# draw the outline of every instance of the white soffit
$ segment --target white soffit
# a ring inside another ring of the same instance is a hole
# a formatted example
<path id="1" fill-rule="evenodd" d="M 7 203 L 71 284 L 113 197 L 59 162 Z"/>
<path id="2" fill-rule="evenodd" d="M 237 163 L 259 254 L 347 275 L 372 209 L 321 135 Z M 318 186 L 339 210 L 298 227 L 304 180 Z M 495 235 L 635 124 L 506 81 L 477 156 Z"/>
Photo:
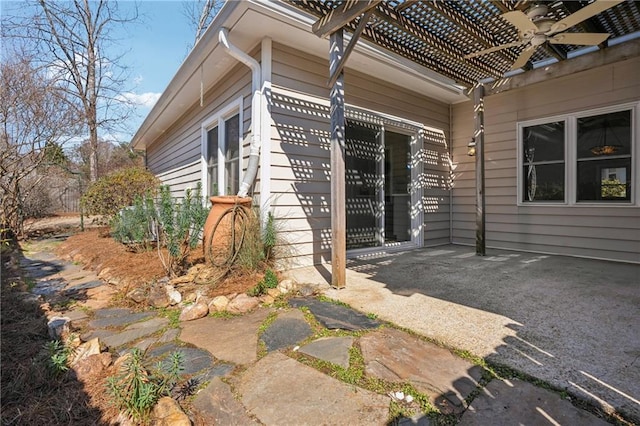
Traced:
<path id="1" fill-rule="evenodd" d="M 311 32 L 313 18 L 292 7 L 280 2 L 264 2 L 242 1 L 228 4 L 221 11 L 200 41 L 193 49 L 146 118 L 133 139 L 135 149 L 142 149 L 157 139 L 190 108 L 200 102 L 201 84 L 205 93 L 219 81 L 238 62 L 224 51 L 217 39 L 219 30 L 223 27 L 229 28 L 229 39 L 234 45 L 247 52 L 255 48 L 265 36 L 277 42 L 322 58 L 327 58 L 329 53 L 329 39 L 320 39 Z M 455 103 L 469 99 L 450 80 L 401 57 L 376 47 L 364 41 L 360 41 L 359 45 L 347 60 L 346 67 L 393 83 L 400 84 L 416 92 L 446 103 Z"/>

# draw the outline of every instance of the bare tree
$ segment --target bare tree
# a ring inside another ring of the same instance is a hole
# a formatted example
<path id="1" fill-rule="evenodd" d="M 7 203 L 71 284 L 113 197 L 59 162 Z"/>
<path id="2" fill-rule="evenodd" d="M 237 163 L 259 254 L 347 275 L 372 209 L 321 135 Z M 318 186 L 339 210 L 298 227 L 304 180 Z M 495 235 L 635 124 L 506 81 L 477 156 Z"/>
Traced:
<path id="1" fill-rule="evenodd" d="M 193 27 L 195 35 L 194 38 L 194 44 L 200 39 L 222 6 L 224 0 L 196 0 L 192 1 L 183 2 L 183 12 L 189 23 Z"/>
<path id="2" fill-rule="evenodd" d="M 67 102 L 64 91 L 47 74 L 44 70 L 35 68 L 28 57 L 19 57 L 9 61 L 4 60 L 0 66 L 0 155 L 0 225 L 7 227 L 17 234 L 21 233 L 30 194 L 36 189 L 46 177 L 46 173 L 39 173 L 39 169 L 48 164 L 58 164 L 65 159 L 61 147 L 79 132 L 75 106 Z"/>
<path id="3" fill-rule="evenodd" d="M 133 110 L 132 105 L 123 94 L 128 72 L 122 61 L 122 56 L 109 56 L 110 49 L 116 42 L 112 31 L 118 26 L 125 25 L 137 19 L 137 8 L 133 7 L 129 17 L 120 13 L 117 1 L 101 0 L 97 1 L 79 0 L 61 2 L 55 1 L 38 0 L 31 15 L 17 14 L 3 23 L 8 29 L 4 32 L 13 38 L 29 41 L 38 55 L 33 54 L 49 67 L 49 72 L 58 80 L 58 84 L 77 107 L 84 123 L 91 149 L 89 161 L 90 179 L 94 182 L 98 177 L 98 149 L 99 131 L 114 131 L 122 129 Z"/>

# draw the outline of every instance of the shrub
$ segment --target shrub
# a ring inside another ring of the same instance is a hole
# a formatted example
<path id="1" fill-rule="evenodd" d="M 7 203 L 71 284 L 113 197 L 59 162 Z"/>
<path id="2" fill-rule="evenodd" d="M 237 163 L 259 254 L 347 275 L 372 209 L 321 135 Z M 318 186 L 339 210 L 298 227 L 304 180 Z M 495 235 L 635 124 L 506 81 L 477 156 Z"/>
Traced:
<path id="1" fill-rule="evenodd" d="M 161 245 L 167 248 L 168 256 L 166 260 L 159 249 L 160 258 L 167 273 L 171 276 L 176 276 L 184 270 L 186 259 L 190 251 L 198 245 L 209 210 L 205 205 L 201 192 L 201 186 L 199 183 L 193 196 L 189 187 L 186 191 L 184 199 L 180 202 L 173 198 L 170 193 L 169 187 L 165 186 L 161 187 L 159 204 L 157 208 L 158 231 L 159 241 Z"/>
<path id="2" fill-rule="evenodd" d="M 151 410 L 160 398 L 164 396 L 169 396 L 172 390 L 180 380 L 180 373 L 183 369 L 183 356 L 181 352 L 174 352 L 170 355 L 168 363 L 158 363 L 153 371 L 149 372 L 144 365 L 144 354 L 138 348 L 134 348 L 129 359 L 124 363 L 122 372 L 118 375 L 107 379 L 107 388 L 118 408 L 130 418 L 143 424 L 148 421 Z"/>
<path id="3" fill-rule="evenodd" d="M 134 200 L 133 206 L 124 209 L 112 219 L 110 224 L 112 237 L 117 241 L 126 245 L 135 252 L 151 250 L 152 242 L 156 240 L 155 228 L 157 219 L 155 204 L 153 198 L 149 192 L 144 197 L 136 196 Z"/>
<path id="4" fill-rule="evenodd" d="M 104 216 L 109 219 L 115 216 L 121 209 L 132 205 L 136 196 L 142 196 L 146 193 L 150 192 L 154 195 L 159 185 L 158 179 L 150 172 L 144 169 L 137 167 L 122 169 L 101 178 L 91 184 L 81 198 L 81 206 L 86 214 Z"/>

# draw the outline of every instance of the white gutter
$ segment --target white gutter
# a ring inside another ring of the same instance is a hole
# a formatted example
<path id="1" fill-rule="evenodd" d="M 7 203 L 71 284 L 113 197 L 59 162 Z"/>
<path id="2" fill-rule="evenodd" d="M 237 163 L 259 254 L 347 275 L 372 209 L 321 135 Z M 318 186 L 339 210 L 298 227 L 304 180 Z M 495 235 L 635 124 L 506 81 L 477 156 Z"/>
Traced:
<path id="1" fill-rule="evenodd" d="M 228 29 L 222 28 L 219 32 L 219 41 L 229 54 L 252 69 L 252 98 L 251 121 L 251 139 L 249 159 L 248 165 L 238 192 L 238 197 L 246 197 L 256 177 L 259 164 L 261 140 L 261 118 L 261 66 L 256 60 L 232 44 L 228 40 Z"/>

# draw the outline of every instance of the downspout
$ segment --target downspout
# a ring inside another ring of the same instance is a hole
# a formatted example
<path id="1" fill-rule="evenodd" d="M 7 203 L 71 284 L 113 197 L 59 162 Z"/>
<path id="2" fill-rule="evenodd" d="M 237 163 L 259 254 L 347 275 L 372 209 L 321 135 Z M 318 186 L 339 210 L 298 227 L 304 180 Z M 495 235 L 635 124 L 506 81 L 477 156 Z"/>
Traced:
<path id="1" fill-rule="evenodd" d="M 259 164 L 261 137 L 261 86 L 261 66 L 256 60 L 232 44 L 228 40 L 228 29 L 222 28 L 219 32 L 219 41 L 229 54 L 252 69 L 252 97 L 251 120 L 251 139 L 249 159 L 248 165 L 237 195 L 239 197 L 246 197 L 256 177 Z"/>

